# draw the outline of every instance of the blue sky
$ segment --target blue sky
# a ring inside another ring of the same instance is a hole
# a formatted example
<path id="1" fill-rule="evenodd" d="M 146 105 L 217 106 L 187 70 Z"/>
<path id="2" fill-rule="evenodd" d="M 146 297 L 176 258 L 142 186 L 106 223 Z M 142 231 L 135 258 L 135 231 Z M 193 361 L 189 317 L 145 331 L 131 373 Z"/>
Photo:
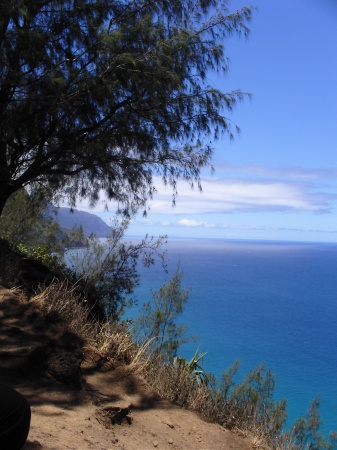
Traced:
<path id="1" fill-rule="evenodd" d="M 166 234 L 170 237 L 202 237 L 236 239 L 253 239 L 337 242 L 337 0 L 231 0 L 228 7 L 235 9 L 245 5 L 252 5 L 257 7 L 250 25 L 251 33 L 247 41 L 234 37 L 224 43 L 227 55 L 231 61 L 229 74 L 224 78 L 210 77 L 214 84 L 225 91 L 239 89 L 252 94 L 252 99 L 243 100 L 229 117 L 242 131 L 231 143 L 226 136 L 214 143 L 214 175 L 205 170 L 202 178 L 203 192 L 192 190 L 185 184 L 179 182 L 176 208 L 171 206 L 171 191 L 156 180 L 158 193 L 150 204 L 151 209 L 146 219 L 140 216 L 134 219 L 129 230 L 130 235 Z M 106 212 L 101 204 L 90 210 L 83 204 L 77 207 L 100 215 L 108 224 L 114 208 Z"/>

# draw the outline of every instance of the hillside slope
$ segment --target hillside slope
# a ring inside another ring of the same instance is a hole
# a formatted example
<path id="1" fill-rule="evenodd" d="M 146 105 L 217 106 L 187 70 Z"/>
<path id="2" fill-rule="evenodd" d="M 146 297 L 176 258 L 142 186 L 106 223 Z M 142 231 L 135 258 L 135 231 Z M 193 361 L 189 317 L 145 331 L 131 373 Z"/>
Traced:
<path id="1" fill-rule="evenodd" d="M 129 373 L 127 366 L 120 365 L 106 372 L 100 369 L 97 360 L 91 357 L 88 349 L 82 348 L 80 353 L 71 349 L 72 356 L 82 354 L 79 373 L 81 388 L 77 387 L 73 380 L 69 379 L 62 383 L 56 380 L 58 376 L 57 364 L 67 364 L 67 345 L 80 345 L 76 336 L 70 337 L 59 322 L 43 316 L 34 302 L 30 302 L 18 291 L 9 290 L 0 285 L 0 353 L 2 364 L 0 375 L 0 382 L 7 383 L 26 396 L 31 406 L 32 414 L 31 427 L 25 449 L 74 449 L 78 450 L 97 449 L 149 449 L 153 448 L 168 449 L 225 449 L 246 450 L 258 447 L 252 443 L 252 439 L 242 433 L 229 431 L 219 425 L 207 423 L 196 414 L 178 407 L 163 399 L 159 398 L 137 374 Z M 119 408 L 121 412 L 126 411 L 128 416 L 114 424 L 106 418 L 106 411 L 106 407 L 111 412 Z M 49 355 L 49 365 L 36 355 Z M 53 347 L 53 358 L 45 349 Z M 56 352 L 64 342 L 61 353 Z"/>
<path id="2" fill-rule="evenodd" d="M 101 238 L 109 236 L 111 233 L 111 229 L 101 218 L 96 215 L 87 212 L 69 208 L 64 207 L 56 208 L 57 215 L 54 220 L 59 223 L 62 228 L 70 229 L 76 226 L 82 226 L 84 234 L 87 238 L 93 232 L 97 237 Z"/>

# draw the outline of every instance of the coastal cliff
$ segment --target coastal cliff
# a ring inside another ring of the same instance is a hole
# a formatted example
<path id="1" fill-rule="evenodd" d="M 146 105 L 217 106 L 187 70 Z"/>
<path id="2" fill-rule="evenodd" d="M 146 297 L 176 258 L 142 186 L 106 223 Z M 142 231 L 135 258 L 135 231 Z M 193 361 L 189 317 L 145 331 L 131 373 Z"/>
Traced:
<path id="1" fill-rule="evenodd" d="M 226 429 L 220 425 L 205 422 L 194 412 L 185 410 L 158 396 L 138 373 L 124 362 L 104 363 L 99 353 L 80 337 L 68 329 L 59 317 L 45 313 L 34 292 L 37 282 L 50 281 L 51 272 L 41 270 L 42 266 L 25 259 L 24 263 L 25 289 L 8 281 L 9 270 L 14 271 L 19 263 L 17 254 L 12 253 L 2 245 L 0 271 L 0 353 L 2 361 L 0 380 L 16 389 L 28 399 L 32 412 L 31 429 L 24 449 L 147 449 L 151 448 L 174 449 L 241 449 L 264 448 L 259 441 L 245 433 Z M 31 289 L 27 289 L 31 275 Z"/>

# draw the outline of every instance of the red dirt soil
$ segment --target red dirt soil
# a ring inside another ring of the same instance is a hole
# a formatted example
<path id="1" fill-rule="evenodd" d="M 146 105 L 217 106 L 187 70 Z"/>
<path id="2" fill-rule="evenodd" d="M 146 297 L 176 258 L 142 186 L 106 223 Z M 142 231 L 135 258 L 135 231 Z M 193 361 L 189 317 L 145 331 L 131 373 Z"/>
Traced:
<path id="1" fill-rule="evenodd" d="M 120 366 L 107 372 L 100 371 L 97 365 L 87 354 L 81 364 L 82 388 L 68 386 L 59 382 L 29 355 L 36 349 L 59 341 L 64 331 L 60 324 L 48 324 L 37 309 L 23 295 L 14 290 L 9 290 L 0 285 L 0 359 L 1 363 L 0 382 L 10 385 L 26 397 L 31 405 L 32 416 L 30 432 L 24 449 L 74 449 L 78 450 L 95 449 L 103 450 L 112 449 L 228 449 L 243 450 L 263 447 L 257 445 L 253 438 L 241 432 L 229 431 L 219 425 L 205 422 L 196 413 L 185 410 L 157 396 L 139 375 L 128 373 L 127 367 Z M 114 424 L 99 413 L 104 407 L 121 413 Z"/>

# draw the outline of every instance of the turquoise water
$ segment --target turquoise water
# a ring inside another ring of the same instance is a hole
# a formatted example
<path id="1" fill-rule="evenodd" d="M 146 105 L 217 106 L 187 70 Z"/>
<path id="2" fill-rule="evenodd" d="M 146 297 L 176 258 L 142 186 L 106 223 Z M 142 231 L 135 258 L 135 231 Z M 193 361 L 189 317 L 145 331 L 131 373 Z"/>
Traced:
<path id="1" fill-rule="evenodd" d="M 177 240 L 169 242 L 168 249 L 170 273 L 174 270 L 179 260 L 184 273 L 183 286 L 192 288 L 187 307 L 180 321 L 189 324 L 190 333 L 199 336 L 198 342 L 182 346 L 181 353 L 187 357 L 193 356 L 196 347 L 208 353 L 203 362 L 204 368 L 220 377 L 223 369 L 228 367 L 238 358 L 241 362 L 240 377 L 263 361 L 275 375 L 276 382 L 275 399 L 288 398 L 289 425 L 299 416 L 304 416 L 311 401 L 316 395 L 321 394 L 321 415 L 324 422 L 322 428 L 325 433 L 337 428 L 337 244 L 289 243 L 204 240 Z M 142 270 L 142 281 L 136 292 L 140 304 L 150 298 L 150 288 L 158 288 L 166 278 L 159 265 L 147 270 Z"/>

